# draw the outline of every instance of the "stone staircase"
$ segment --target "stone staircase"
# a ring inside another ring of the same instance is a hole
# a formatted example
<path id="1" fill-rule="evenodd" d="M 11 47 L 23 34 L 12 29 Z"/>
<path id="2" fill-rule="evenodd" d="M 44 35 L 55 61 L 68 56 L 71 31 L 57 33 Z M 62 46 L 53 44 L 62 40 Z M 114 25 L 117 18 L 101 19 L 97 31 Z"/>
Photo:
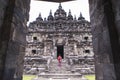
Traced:
<path id="1" fill-rule="evenodd" d="M 51 61 L 49 71 L 51 72 L 49 73 L 62 74 L 66 74 L 70 73 L 69 69 L 69 65 L 68 65 L 66 60 L 62 60 L 61 64 L 60 66 L 57 60 L 57 59 L 55 59 Z"/>
<path id="2" fill-rule="evenodd" d="M 67 60 L 65 60 L 63 59 L 61 63 L 61 66 L 59 66 L 57 59 L 52 59 L 49 65 L 49 68 L 47 72 L 38 74 L 38 75 L 39 76 L 32 80 L 88 80 L 86 79 L 79 73 L 72 73 L 70 69 L 71 69 L 70 66 L 69 64 L 68 66 Z"/>

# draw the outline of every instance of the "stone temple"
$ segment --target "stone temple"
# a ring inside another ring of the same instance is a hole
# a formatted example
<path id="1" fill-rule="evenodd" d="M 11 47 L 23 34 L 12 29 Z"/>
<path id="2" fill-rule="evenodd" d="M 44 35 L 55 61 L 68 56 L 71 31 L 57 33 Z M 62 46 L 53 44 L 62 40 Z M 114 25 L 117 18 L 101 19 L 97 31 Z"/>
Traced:
<path id="1" fill-rule="evenodd" d="M 67 78 L 63 80 L 68 80 L 69 77 L 72 80 L 72 77 L 77 77 L 75 78 L 73 79 L 76 80 L 81 79 L 79 78 L 81 75 L 88 74 L 93 74 L 95 73 L 94 64 L 94 56 L 92 44 L 92 38 L 90 22 L 86 20 L 85 19 L 82 15 L 82 13 L 80 13 L 80 15 L 77 19 L 76 17 L 72 15 L 71 10 L 69 10 L 68 14 L 66 13 L 62 7 L 61 2 L 58 7 L 53 17 L 51 9 L 48 17 L 43 19 L 40 13 L 38 17 L 37 17 L 35 21 L 31 22 L 28 27 L 28 33 L 26 37 L 27 41 L 26 53 L 25 56 L 24 73 L 27 74 L 36 74 L 40 77 L 49 78 L 54 78 L 51 80 L 57 80 L 59 79 L 55 79 L 58 75 L 60 79 L 61 78 Z M 61 66 L 58 66 L 58 63 L 57 58 L 60 54 L 62 58 L 62 61 Z M 44 76 L 48 75 L 47 76 L 47 77 Z"/>
<path id="2" fill-rule="evenodd" d="M 94 53 L 95 63 L 95 74 L 96 80 L 120 80 L 120 0 L 88 0 L 89 2 L 90 19 L 92 36 L 93 48 L 95 55 Z M 24 59 L 25 50 L 26 44 L 26 38 L 27 22 L 29 19 L 30 1 L 32 0 L 0 0 L 0 13 L 1 11 L 0 18 L 0 80 L 22 80 Z M 47 56 L 43 56 L 41 55 L 40 57 L 36 56 L 29 56 L 25 58 L 26 62 L 30 62 L 32 63 L 27 63 L 24 67 L 27 70 L 31 69 L 31 70 L 35 68 L 35 64 L 39 64 L 37 71 L 39 70 L 38 77 L 40 77 L 42 72 L 43 77 L 45 73 L 49 78 L 49 73 L 51 74 L 51 78 L 48 80 L 57 80 L 55 79 L 57 78 L 52 78 L 53 72 L 52 74 L 53 69 L 55 73 L 57 73 L 61 70 L 62 71 L 64 67 L 65 68 L 64 73 L 65 75 L 65 72 L 69 72 L 69 75 L 66 75 L 66 79 L 57 79 L 58 80 L 71 80 L 67 77 L 71 74 L 71 75 L 75 75 L 76 71 L 80 71 L 75 69 L 80 69 L 80 66 L 76 67 L 74 66 L 78 65 L 74 63 L 74 59 L 78 59 L 81 60 L 81 58 L 72 58 L 72 57 L 67 59 L 65 55 L 65 44 L 64 47 L 64 58 L 62 62 L 62 66 L 56 68 L 60 69 L 55 72 L 55 70 L 56 66 L 52 67 L 51 66 L 53 65 L 52 62 L 55 62 L 54 65 L 57 64 L 57 60 L 55 63 L 56 58 L 51 59 L 51 65 L 48 66 L 49 68 L 47 69 L 47 65 L 46 60 L 49 63 Z M 73 66 L 71 66 L 71 68 L 66 68 L 70 70 L 66 70 L 63 63 L 66 61 L 66 66 L 70 67 L 69 62 L 68 64 L 67 62 L 71 59 L 72 62 L 73 60 Z M 69 0 L 48 0 L 51 1 L 57 1 L 55 2 L 62 1 L 71 1 Z M 82 71 L 77 73 L 82 74 Z M 45 1 L 49 1 L 47 0 L 42 0 Z M 41 80 L 45 80 L 43 79 L 38 79 Z M 60 74 L 62 77 L 62 73 Z M 36 26 L 32 27 L 35 28 L 35 27 Z M 78 31 L 78 30 L 79 29 L 75 30 Z M 79 6 L 78 9 L 80 8 Z M 66 26 L 69 27 L 71 26 Z M 41 47 L 40 50 L 42 49 Z M 74 80 L 76 79 L 71 79 Z"/>

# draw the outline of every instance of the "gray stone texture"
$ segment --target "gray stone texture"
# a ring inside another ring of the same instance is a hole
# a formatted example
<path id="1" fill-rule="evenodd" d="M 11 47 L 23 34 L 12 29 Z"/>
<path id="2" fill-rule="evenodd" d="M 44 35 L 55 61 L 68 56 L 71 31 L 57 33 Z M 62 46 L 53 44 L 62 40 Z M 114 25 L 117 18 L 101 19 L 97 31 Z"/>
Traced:
<path id="1" fill-rule="evenodd" d="M 111 26 L 114 26 L 115 29 L 114 30 L 116 33 L 117 34 L 113 36 L 115 37 L 111 36 L 111 38 L 114 40 L 111 41 L 113 46 L 113 50 L 114 54 L 113 53 L 114 63 L 115 69 L 116 73 L 115 71 L 117 79 L 118 80 L 120 79 L 120 53 L 119 55 L 120 51 L 120 0 L 111 0 L 112 4 L 112 7 L 114 15 L 113 14 L 114 18 L 113 21 L 114 19 L 114 25 Z M 111 31 L 112 31 L 112 30 L 111 29 Z"/>
<path id="2" fill-rule="evenodd" d="M 11 22 L 10 22 L 12 18 L 13 17 L 11 17 L 13 13 L 13 8 L 12 10 L 13 5 L 12 7 L 11 5 L 13 1 L 10 2 L 8 0 L 2 1 L 4 0 L 0 0 L 1 2 L 1 6 L 2 6 L 4 7 L 1 7 L 0 11 L 1 9 L 1 12 L 4 12 L 0 15 L 1 17 L 0 21 L 1 19 L 0 23 L 1 21 L 0 26 L 0 79 L 4 79 L 3 78 L 4 73 L 5 61 L 7 50 L 8 47 L 7 46 L 9 41 L 10 35 L 10 31 L 11 25 L 10 27 Z M 8 4 L 9 3 L 9 6 Z"/>
<path id="3" fill-rule="evenodd" d="M 5 12 L 8 1 L 9 0 L 0 0 L 0 29 L 3 22 L 4 14 L 4 12 Z"/>
<path id="4" fill-rule="evenodd" d="M 30 3 L 30 0 L 0 0 L 0 3 L 2 7 L 0 7 L 0 11 L 3 12 L 0 16 L 0 34 L 1 32 L 0 37 L 0 79 L 3 80 L 22 80 L 23 68 L 24 61 L 23 60 L 25 51 L 26 41 L 26 31 L 27 33 L 26 28 L 27 27 L 26 25 L 29 18 L 29 11 L 30 5 L 29 7 Z"/>
<path id="5" fill-rule="evenodd" d="M 118 26 L 120 26 L 119 21 L 120 16 L 118 8 L 120 9 L 120 1 L 118 0 L 89 0 L 90 8 L 90 17 L 92 26 L 93 42 L 93 46 L 95 54 L 95 58 L 96 74 L 96 80 L 120 80 L 120 73 L 119 69 L 120 57 L 119 59 L 120 53 L 120 48 L 119 37 L 120 33 L 119 30 L 120 30 Z"/>

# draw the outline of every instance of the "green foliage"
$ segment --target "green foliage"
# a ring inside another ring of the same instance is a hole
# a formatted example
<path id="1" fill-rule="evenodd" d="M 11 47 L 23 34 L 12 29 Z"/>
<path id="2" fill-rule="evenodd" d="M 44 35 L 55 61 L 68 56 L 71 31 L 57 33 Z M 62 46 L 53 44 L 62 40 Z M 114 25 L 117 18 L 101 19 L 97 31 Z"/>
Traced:
<path id="1" fill-rule="evenodd" d="M 34 75 L 23 75 L 23 80 L 31 80 L 37 76 Z"/>
<path id="2" fill-rule="evenodd" d="M 85 79 L 86 78 L 89 80 L 95 80 L 95 75 L 85 75 Z"/>

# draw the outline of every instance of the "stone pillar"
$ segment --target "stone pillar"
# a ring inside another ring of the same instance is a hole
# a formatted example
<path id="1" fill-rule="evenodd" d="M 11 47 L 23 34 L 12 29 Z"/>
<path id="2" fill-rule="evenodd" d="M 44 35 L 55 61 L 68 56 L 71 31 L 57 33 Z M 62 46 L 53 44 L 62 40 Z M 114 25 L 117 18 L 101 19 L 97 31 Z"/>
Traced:
<path id="1" fill-rule="evenodd" d="M 120 27 L 117 31 L 117 28 L 118 28 L 116 24 L 118 19 L 116 19 L 117 14 L 120 10 L 114 10 L 115 9 L 118 7 L 120 9 L 119 4 L 120 6 L 120 1 L 118 0 L 117 1 L 111 0 L 89 0 L 90 10 L 90 16 L 92 29 L 93 41 L 93 47 L 95 55 L 95 62 L 96 76 L 96 80 L 120 80 L 120 56 L 120 46 L 119 39 L 118 35 L 120 35 L 120 31 L 119 33 L 118 30 L 120 30 Z M 120 22 L 118 22 L 119 27 L 120 26 Z M 112 1 L 114 2 L 111 2 Z"/>
<path id="2" fill-rule="evenodd" d="M 5 67 L 6 56 L 7 56 L 8 45 L 10 38 L 11 34 L 10 36 L 11 32 L 11 28 L 12 28 L 11 24 L 14 8 L 15 3 L 14 0 L 11 0 L 11 2 L 8 0 L 3 0 L 5 1 L 1 0 L 0 1 L 0 6 L 1 4 L 0 11 L 1 12 L 3 13 L 0 15 L 1 16 L 0 23 L 0 79 L 3 80 L 4 73 Z"/>
<path id="3" fill-rule="evenodd" d="M 116 72 L 115 73 L 117 78 L 116 79 L 116 80 L 120 80 L 120 0 L 111 0 L 111 7 L 113 12 L 112 13 L 110 16 L 113 18 L 111 20 L 108 15 L 108 21 L 110 19 L 109 23 L 110 29 L 109 27 L 110 31 L 109 29 L 110 33 L 111 41 L 113 56 L 115 69 Z M 112 22 L 114 23 L 111 23 Z"/>
<path id="4" fill-rule="evenodd" d="M 29 8 L 30 0 L 0 0 L 1 4 L 2 4 L 0 8 L 4 9 L 3 11 L 0 9 L 1 12 L 3 17 L 0 18 L 3 18 L 3 21 L 0 20 L 1 25 L 0 26 L 0 55 L 1 53 L 0 58 L 0 80 L 22 80 L 23 67 L 23 63 L 24 53 L 26 41 L 25 37 L 26 31 L 26 26 L 28 19 Z"/>

